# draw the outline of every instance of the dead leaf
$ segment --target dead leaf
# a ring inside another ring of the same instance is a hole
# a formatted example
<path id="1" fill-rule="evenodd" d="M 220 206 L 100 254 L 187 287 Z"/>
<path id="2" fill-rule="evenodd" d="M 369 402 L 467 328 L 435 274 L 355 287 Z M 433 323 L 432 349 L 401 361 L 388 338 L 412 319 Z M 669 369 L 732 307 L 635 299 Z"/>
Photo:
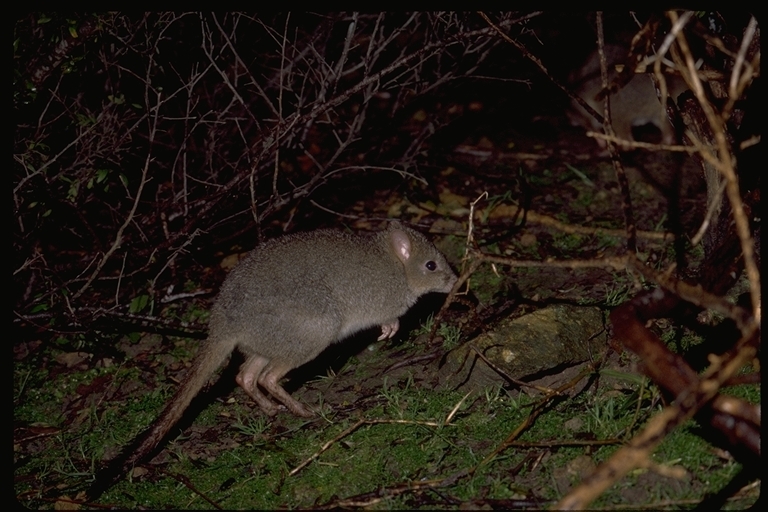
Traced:
<path id="1" fill-rule="evenodd" d="M 65 353 L 62 353 L 55 356 L 55 360 L 59 363 L 71 368 L 83 362 L 89 358 L 91 354 L 84 352 L 69 352 Z"/>

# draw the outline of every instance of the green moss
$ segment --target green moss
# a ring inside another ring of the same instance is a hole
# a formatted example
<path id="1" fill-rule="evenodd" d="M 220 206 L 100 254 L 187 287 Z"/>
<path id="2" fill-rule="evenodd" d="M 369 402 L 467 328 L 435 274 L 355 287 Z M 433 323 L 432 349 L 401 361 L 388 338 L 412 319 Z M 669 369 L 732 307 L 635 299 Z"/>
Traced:
<path id="1" fill-rule="evenodd" d="M 618 445 L 572 445 L 568 442 L 613 439 L 626 443 L 660 410 L 657 391 L 635 375 L 601 372 L 600 386 L 552 400 L 516 440 L 537 445 L 500 447 L 542 401 L 539 393 L 495 386 L 469 394 L 452 390 L 436 390 L 416 367 L 410 372 L 380 375 L 382 384 L 371 390 L 360 390 L 361 400 L 353 407 L 335 403 L 326 404 L 322 415 L 309 421 L 282 413 L 276 418 L 267 418 L 249 404 L 241 390 L 205 406 L 180 437 L 170 441 L 146 475 L 121 480 L 100 498 L 99 503 L 122 508 L 211 508 L 202 495 L 224 508 L 308 508 L 407 484 L 462 475 L 439 492 L 459 503 L 479 499 L 509 500 L 532 496 L 555 501 L 585 476 L 570 468 L 585 458 L 598 465 L 618 450 Z M 137 388 L 126 397 L 109 395 L 69 416 L 61 401 L 73 399 L 78 385 L 87 385 L 107 375 L 115 386 L 149 375 L 133 365 L 55 373 L 27 364 L 18 364 L 14 378 L 15 418 L 28 423 L 45 419 L 59 429 L 18 451 L 15 489 L 28 506 L 44 507 L 48 504 L 26 493 L 42 487 L 44 481 L 59 486 L 69 497 L 88 485 L 106 450 L 118 450 L 154 420 L 175 387 L 164 379 Z M 596 508 L 619 505 L 648 506 L 666 500 L 691 500 L 692 504 L 724 487 L 740 470 L 740 464 L 719 456 L 693 421 L 673 431 L 652 454 L 654 463 L 684 468 L 687 479 L 680 482 L 640 469 L 621 479 L 593 504 Z M 393 494 L 382 491 L 381 499 L 370 504 L 372 508 L 423 508 L 446 507 L 437 494 L 427 490 Z M 358 368 L 305 385 L 343 388 L 372 377 Z M 756 404 L 760 399 L 760 385 L 742 385 L 726 391 Z M 294 475 L 288 474 L 327 445 L 326 449 Z M 362 418 L 372 421 L 347 434 L 341 435 Z M 392 354 L 381 349 L 367 356 L 385 360 Z M 348 363 L 368 369 L 371 359 L 366 364 Z"/>
<path id="2" fill-rule="evenodd" d="M 565 252 L 577 251 L 577 250 L 584 245 L 585 236 L 574 234 L 558 234 L 553 237 L 553 246 L 559 250 Z"/>

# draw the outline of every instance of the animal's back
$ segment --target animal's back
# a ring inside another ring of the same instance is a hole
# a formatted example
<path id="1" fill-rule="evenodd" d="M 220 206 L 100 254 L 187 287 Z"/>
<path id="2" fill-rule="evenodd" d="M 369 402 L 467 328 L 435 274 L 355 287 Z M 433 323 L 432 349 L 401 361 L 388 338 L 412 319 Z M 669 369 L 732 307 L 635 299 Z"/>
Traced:
<path id="1" fill-rule="evenodd" d="M 404 300 L 387 296 L 386 289 L 404 290 L 407 286 L 402 271 L 398 272 L 398 264 L 377 241 L 378 234 L 355 235 L 329 229 L 283 237 L 266 242 L 247 255 L 230 273 L 223 285 L 212 312 L 210 327 L 212 337 L 238 337 L 238 347 L 247 355 L 256 354 L 298 365 L 313 358 L 329 344 L 361 329 L 402 314 L 407 307 Z"/>

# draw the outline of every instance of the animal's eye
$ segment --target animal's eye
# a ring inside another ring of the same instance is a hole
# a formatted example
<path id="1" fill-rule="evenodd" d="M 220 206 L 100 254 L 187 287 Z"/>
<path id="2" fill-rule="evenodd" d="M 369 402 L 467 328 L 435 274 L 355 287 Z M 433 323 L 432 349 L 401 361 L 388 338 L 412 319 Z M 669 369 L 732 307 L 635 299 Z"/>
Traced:
<path id="1" fill-rule="evenodd" d="M 431 271 L 435 271 L 437 268 L 437 263 L 431 260 L 425 263 L 426 268 Z"/>

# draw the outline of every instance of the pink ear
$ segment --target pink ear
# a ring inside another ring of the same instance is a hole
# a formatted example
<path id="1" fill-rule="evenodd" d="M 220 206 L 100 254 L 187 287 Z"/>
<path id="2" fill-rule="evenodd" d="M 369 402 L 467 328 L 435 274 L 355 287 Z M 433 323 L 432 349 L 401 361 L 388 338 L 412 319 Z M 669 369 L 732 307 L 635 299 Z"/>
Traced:
<path id="1" fill-rule="evenodd" d="M 410 259 L 411 245 L 411 241 L 405 232 L 399 229 L 395 229 L 390 232 L 390 240 L 395 253 L 400 260 L 405 263 Z"/>

